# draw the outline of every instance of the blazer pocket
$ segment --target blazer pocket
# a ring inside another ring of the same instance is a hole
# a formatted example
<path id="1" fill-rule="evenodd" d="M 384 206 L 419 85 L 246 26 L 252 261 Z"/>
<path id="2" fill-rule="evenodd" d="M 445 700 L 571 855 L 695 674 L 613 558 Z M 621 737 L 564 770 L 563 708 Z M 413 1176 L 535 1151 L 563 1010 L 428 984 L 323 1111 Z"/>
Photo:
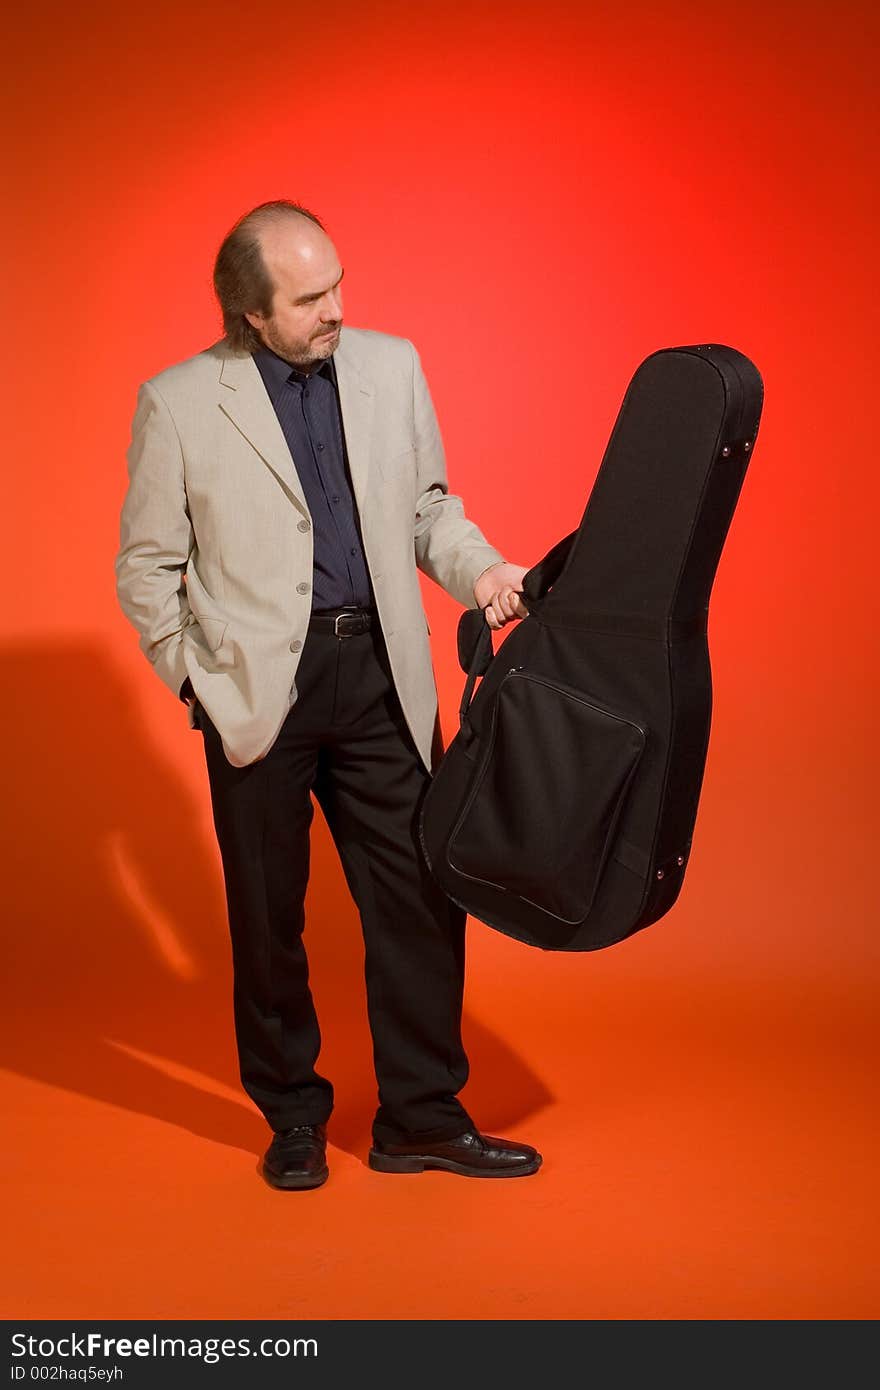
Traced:
<path id="1" fill-rule="evenodd" d="M 204 645 L 211 654 L 213 660 L 212 664 L 216 667 L 231 663 L 231 656 L 226 639 L 228 624 L 227 620 L 206 616 L 197 617 L 186 629 L 191 638 L 198 634 L 196 638 L 197 645 Z"/>

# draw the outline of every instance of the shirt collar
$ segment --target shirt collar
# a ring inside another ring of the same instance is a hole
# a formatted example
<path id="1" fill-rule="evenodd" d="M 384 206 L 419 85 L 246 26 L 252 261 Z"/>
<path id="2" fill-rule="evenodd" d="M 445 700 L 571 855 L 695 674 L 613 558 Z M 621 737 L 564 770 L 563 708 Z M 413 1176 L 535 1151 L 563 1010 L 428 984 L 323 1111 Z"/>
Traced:
<path id="1" fill-rule="evenodd" d="M 303 373 L 266 346 L 262 346 L 253 351 L 253 358 L 271 395 L 279 394 L 288 382 L 304 384 L 311 376 L 318 375 L 325 376 L 335 387 L 336 383 L 335 364 L 331 355 L 309 374 Z"/>

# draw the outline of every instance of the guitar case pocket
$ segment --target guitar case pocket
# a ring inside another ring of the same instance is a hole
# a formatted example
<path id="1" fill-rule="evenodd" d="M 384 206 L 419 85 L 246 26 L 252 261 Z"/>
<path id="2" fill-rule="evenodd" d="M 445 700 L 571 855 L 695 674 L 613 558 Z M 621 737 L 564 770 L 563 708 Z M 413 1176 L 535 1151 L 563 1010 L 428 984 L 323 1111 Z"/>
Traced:
<path id="1" fill-rule="evenodd" d="M 514 894 L 566 923 L 579 923 L 588 915 L 613 841 L 616 824 L 646 742 L 645 728 L 587 699 L 583 692 L 515 667 L 498 684 L 488 735 L 469 790 L 449 839 L 446 858 L 453 869 L 472 879 Z"/>

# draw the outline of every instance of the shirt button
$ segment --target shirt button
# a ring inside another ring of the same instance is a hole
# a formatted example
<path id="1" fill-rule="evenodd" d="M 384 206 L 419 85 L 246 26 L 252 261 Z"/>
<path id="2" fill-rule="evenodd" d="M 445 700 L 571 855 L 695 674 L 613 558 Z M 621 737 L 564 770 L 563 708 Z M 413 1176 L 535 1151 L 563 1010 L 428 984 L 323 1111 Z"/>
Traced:
<path id="1" fill-rule="evenodd" d="M 357 548 L 352 546 L 349 553 L 353 556 L 357 554 Z"/>
<path id="2" fill-rule="evenodd" d="M 310 393 L 308 389 L 305 389 L 303 395 L 307 398 L 309 397 Z"/>
<path id="3" fill-rule="evenodd" d="M 340 499 L 338 495 L 332 495 L 331 501 L 335 503 L 338 503 Z"/>
<path id="4" fill-rule="evenodd" d="M 324 447 L 325 447 L 323 443 L 322 442 L 318 442 L 316 446 L 318 451 L 323 451 Z"/>
<path id="5" fill-rule="evenodd" d="M 308 582 L 302 581 L 296 585 L 297 592 L 301 594 L 305 594 L 309 592 L 310 586 Z"/>
<path id="6" fill-rule="evenodd" d="M 294 639 L 290 644 L 290 652 L 298 652 L 302 647 L 302 641 L 299 639 Z"/>
<path id="7" fill-rule="evenodd" d="M 308 519 L 302 518 L 298 523 L 298 530 L 301 532 L 305 532 L 309 531 L 310 527 L 310 523 Z"/>

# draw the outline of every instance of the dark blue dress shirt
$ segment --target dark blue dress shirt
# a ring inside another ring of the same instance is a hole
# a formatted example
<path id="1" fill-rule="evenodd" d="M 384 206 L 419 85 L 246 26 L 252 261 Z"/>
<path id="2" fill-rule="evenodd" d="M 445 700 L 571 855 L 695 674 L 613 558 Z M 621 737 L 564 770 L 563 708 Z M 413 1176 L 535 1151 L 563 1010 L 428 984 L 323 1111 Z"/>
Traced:
<path id="1" fill-rule="evenodd" d="M 313 524 L 314 559 L 312 608 L 315 612 L 352 604 L 372 607 L 374 599 L 366 563 L 357 508 L 350 481 L 335 368 L 332 356 L 306 375 L 268 348 L 262 346 L 252 354 L 280 423 L 306 497 Z"/>

